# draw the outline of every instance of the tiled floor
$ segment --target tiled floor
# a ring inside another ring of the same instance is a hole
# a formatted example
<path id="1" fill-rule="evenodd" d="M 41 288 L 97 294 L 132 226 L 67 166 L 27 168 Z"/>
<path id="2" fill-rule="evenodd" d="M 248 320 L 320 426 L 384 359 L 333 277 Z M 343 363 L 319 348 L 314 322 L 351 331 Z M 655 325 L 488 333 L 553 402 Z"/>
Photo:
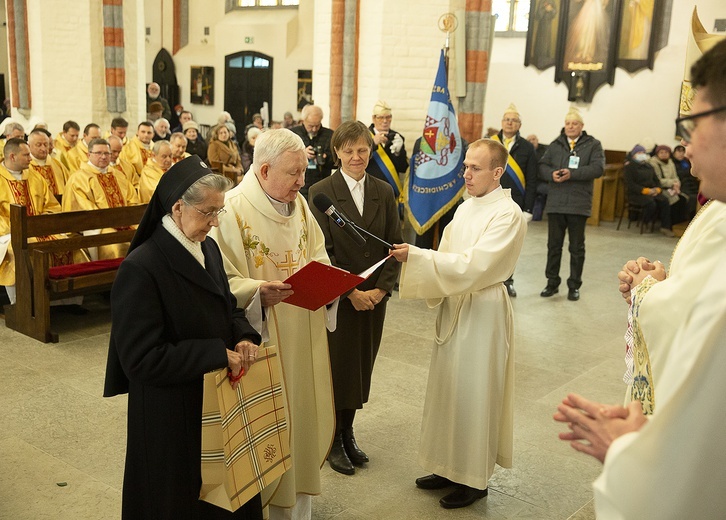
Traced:
<path id="1" fill-rule="evenodd" d="M 623 395 L 623 342 L 626 308 L 616 289 L 615 275 L 625 260 L 642 254 L 668 262 L 676 241 L 657 234 L 639 235 L 635 229 L 617 231 L 611 222 L 587 230 L 587 255 L 581 301 L 567 302 L 566 290 L 548 300 L 538 296 L 546 281 L 543 274 L 546 251 L 546 222 L 532 222 L 515 276 L 516 366 L 515 468 L 497 471 L 490 483 L 490 495 L 467 509 L 450 511 L 439 508 L 438 499 L 445 493 L 417 490 L 412 481 L 424 473 L 415 463 L 435 315 L 421 302 L 391 299 L 383 342 L 374 374 L 371 400 L 358 416 L 355 427 L 360 446 L 367 451 L 372 461 L 350 478 L 323 467 L 323 495 L 313 500 L 314 518 L 411 520 L 448 518 L 529 519 L 593 519 L 591 482 L 599 472 L 599 464 L 556 440 L 560 428 L 551 418 L 558 401 L 570 390 L 607 402 L 619 402 Z M 71 520 L 119 518 L 125 440 L 125 397 L 101 398 L 109 328 L 108 305 L 99 297 L 86 304 L 92 311 L 82 318 L 54 311 L 53 318 L 62 343 L 44 345 L 0 326 L 0 520 Z M 567 276 L 567 257 L 565 253 L 563 274 Z"/>

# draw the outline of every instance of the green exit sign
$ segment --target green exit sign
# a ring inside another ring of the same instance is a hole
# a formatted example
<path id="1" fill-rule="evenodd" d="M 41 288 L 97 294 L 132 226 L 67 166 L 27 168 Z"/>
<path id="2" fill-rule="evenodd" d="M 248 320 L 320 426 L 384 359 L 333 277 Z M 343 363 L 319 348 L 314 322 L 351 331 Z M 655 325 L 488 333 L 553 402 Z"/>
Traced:
<path id="1" fill-rule="evenodd" d="M 244 38 L 244 42 L 247 44 L 250 44 L 254 43 L 254 38 L 249 36 L 248 36 Z"/>

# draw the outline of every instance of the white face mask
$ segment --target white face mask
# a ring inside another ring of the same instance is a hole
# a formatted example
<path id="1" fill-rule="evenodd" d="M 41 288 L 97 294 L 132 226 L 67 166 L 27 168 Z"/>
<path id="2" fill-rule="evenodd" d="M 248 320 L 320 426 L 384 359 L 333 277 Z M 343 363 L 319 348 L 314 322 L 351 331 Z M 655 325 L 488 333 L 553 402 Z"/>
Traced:
<path id="1" fill-rule="evenodd" d="M 640 153 L 636 153 L 633 157 L 633 160 L 639 163 L 643 163 L 643 162 L 647 161 L 649 156 L 644 152 L 638 152 Z"/>

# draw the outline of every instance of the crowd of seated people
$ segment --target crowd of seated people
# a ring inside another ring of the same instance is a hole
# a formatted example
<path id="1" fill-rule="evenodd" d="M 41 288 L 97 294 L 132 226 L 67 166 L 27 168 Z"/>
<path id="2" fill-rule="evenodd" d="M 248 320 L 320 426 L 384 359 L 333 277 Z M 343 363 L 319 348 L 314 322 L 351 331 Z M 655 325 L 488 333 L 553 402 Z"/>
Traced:
<path id="1" fill-rule="evenodd" d="M 630 202 L 643 207 L 645 221 L 650 222 L 654 220 L 660 221 L 660 231 L 667 236 L 673 236 L 672 226 L 690 220 L 695 214 L 698 202 L 699 182 L 697 178 L 691 175 L 691 164 L 685 156 L 685 148 L 679 144 L 672 151 L 669 146 L 662 144 L 650 148 L 650 154 L 645 146 L 638 145 L 630 151 L 626 160 L 624 174 L 625 189 Z"/>

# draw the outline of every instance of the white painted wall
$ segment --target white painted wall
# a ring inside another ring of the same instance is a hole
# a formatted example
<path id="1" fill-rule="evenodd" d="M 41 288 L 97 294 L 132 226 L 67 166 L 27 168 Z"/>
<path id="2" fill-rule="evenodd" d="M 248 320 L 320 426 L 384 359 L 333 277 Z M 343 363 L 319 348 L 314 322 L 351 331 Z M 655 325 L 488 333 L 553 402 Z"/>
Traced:
<path id="1" fill-rule="evenodd" d="M 386 101 L 393 109 L 392 128 L 402 133 L 411 143 L 421 133 L 439 58 L 439 53 L 445 42 L 445 36 L 438 28 L 438 18 L 449 10 L 450 0 L 430 0 L 423 2 L 412 0 L 366 0 L 360 3 L 360 39 L 358 55 L 358 87 L 356 109 L 356 118 L 367 124 L 371 123 L 373 106 L 380 99 Z M 331 0 L 315 0 L 315 30 L 313 82 L 313 95 L 317 104 L 321 105 L 326 115 L 325 123 L 329 112 L 330 67 Z"/>
<path id="2" fill-rule="evenodd" d="M 420 134 L 429 100 L 438 58 L 438 51 L 445 41 L 437 26 L 439 16 L 462 5 L 458 0 L 433 0 L 425 2 L 414 0 L 366 0 L 361 3 L 358 100 L 357 117 L 366 123 L 370 122 L 369 111 L 377 99 L 385 99 L 393 108 L 393 126 L 411 142 Z M 686 38 L 690 30 L 691 13 L 696 2 L 692 0 L 678 0 L 673 3 L 669 44 L 658 54 L 653 71 L 645 70 L 632 75 L 618 68 L 614 86 L 605 85 L 596 93 L 593 104 L 580 104 L 588 131 L 600 139 L 607 149 L 628 149 L 646 136 L 658 142 L 673 143 L 674 124 L 684 67 Z M 500 127 L 502 113 L 510 103 L 515 102 L 523 118 L 522 133 L 537 133 L 542 141 L 549 142 L 558 135 L 569 106 L 566 86 L 554 84 L 554 68 L 541 72 L 532 67 L 524 67 L 525 38 L 500 38 L 494 41 L 484 109 L 484 126 Z M 326 106 L 329 89 L 330 0 L 315 0 L 314 95 L 319 104 Z M 709 31 L 715 18 L 726 18 L 726 3 L 722 0 L 699 0 L 698 7 L 702 22 Z M 455 75 L 453 59 L 449 78 Z"/>
<path id="3" fill-rule="evenodd" d="M 272 119 L 281 121 L 286 110 L 295 113 L 297 102 L 297 70 L 313 69 L 313 0 L 302 0 L 299 8 L 293 9 L 234 11 L 224 14 L 224 0 L 209 1 L 190 1 L 189 44 L 173 56 L 177 78 L 180 88 L 182 105 L 193 113 L 199 123 L 213 124 L 224 107 L 224 78 L 225 56 L 243 51 L 256 51 L 273 57 L 273 80 Z M 145 3 L 146 17 L 145 25 L 151 28 L 151 34 L 146 43 L 146 82 L 151 81 L 153 60 L 162 46 L 161 24 L 162 8 L 164 14 L 163 45 L 171 54 L 173 39 L 172 27 L 168 20 L 172 18 L 172 0 L 149 0 Z M 215 104 L 211 106 L 193 105 L 190 100 L 191 66 L 213 66 L 215 75 Z M 243 43 L 248 36 L 254 38 L 254 44 Z M 204 27 L 210 27 L 210 35 L 204 36 Z"/>
<path id="4" fill-rule="evenodd" d="M 675 0 L 673 7 L 668 45 L 658 53 L 653 71 L 647 69 L 632 75 L 618 68 L 613 86 L 605 85 L 598 90 L 591 104 L 578 104 L 585 121 L 585 130 L 601 140 L 605 149 L 628 150 L 643 138 L 650 137 L 658 143 L 673 144 L 681 81 L 683 77 L 687 37 L 689 33 L 693 8 L 697 3 L 700 18 L 706 30 L 712 30 L 715 18 L 726 18 L 726 2 L 722 0 Z M 524 68 L 525 39 L 495 38 L 484 112 L 484 127 L 492 126 L 500 129 L 502 113 L 512 101 L 518 107 L 523 121 L 521 132 L 525 134 L 536 133 L 542 142 L 548 142 L 557 137 L 570 104 L 567 100 L 567 88 L 564 83 L 558 85 L 554 83 L 554 67 L 542 72 L 532 67 Z"/>
<path id="5" fill-rule="evenodd" d="M 14 109 L 12 117 L 28 129 L 41 120 L 47 122 L 51 132 L 57 133 L 67 119 L 73 119 L 83 128 L 87 123 L 94 122 L 107 129 L 112 118 L 117 116 L 106 111 L 105 70 L 101 3 L 94 0 L 57 0 L 53 2 L 38 0 L 27 0 L 28 16 L 32 107 L 27 119 Z M 140 12 L 143 17 L 142 0 L 125 0 L 124 5 L 126 80 L 128 98 L 128 111 L 120 115 L 133 120 L 139 108 L 139 83 L 138 64 L 143 57 L 138 55 L 139 42 L 136 24 Z"/>

